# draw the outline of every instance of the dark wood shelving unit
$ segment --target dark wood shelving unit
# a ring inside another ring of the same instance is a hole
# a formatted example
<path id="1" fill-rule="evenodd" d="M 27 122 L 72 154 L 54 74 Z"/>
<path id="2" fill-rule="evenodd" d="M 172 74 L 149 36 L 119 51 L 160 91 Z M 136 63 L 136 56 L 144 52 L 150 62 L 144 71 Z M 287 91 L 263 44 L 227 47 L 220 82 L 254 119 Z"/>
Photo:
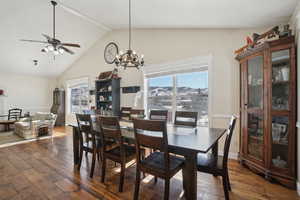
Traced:
<path id="1" fill-rule="evenodd" d="M 120 112 L 120 78 L 112 78 L 114 79 L 96 80 L 95 83 L 95 91 L 96 105 L 97 113 L 101 114 L 101 112 L 106 111 L 104 112 L 109 112 L 114 116 L 119 116 Z"/>

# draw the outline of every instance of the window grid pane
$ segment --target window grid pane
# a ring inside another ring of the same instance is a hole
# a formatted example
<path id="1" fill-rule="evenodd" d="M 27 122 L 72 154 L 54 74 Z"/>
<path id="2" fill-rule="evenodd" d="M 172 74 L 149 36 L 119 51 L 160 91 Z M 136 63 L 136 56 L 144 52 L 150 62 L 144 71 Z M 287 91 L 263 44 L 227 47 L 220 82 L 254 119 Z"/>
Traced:
<path id="1" fill-rule="evenodd" d="M 178 74 L 170 76 L 163 76 L 154 78 L 150 78 L 148 82 L 148 101 L 147 105 L 148 111 L 156 109 L 165 110 L 169 110 L 168 122 L 172 122 L 175 111 L 193 111 L 198 112 L 198 121 L 199 125 L 208 126 L 208 71 L 206 71 L 187 73 Z"/>

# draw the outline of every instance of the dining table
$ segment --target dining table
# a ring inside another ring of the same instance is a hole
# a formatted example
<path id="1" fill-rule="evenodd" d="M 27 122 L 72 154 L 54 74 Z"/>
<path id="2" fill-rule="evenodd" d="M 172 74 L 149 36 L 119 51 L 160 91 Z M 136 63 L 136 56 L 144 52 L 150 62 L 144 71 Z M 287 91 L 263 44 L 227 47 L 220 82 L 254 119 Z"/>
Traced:
<path id="1" fill-rule="evenodd" d="M 193 200 L 197 200 L 197 153 L 207 153 L 211 150 L 216 158 L 218 154 L 218 141 L 225 133 L 227 129 L 206 127 L 200 126 L 192 127 L 180 126 L 172 124 L 167 124 L 168 146 L 169 152 L 185 157 L 185 164 L 183 170 L 183 182 L 184 194 L 186 199 Z M 79 162 L 79 133 L 78 125 L 76 122 L 67 124 L 72 127 L 73 133 L 73 145 L 74 161 L 74 165 L 77 166 Z M 120 120 L 120 125 L 122 136 L 129 141 L 134 142 L 134 135 L 133 122 L 128 120 Z M 98 132 L 100 135 L 100 128 L 96 121 L 94 121 L 93 124 L 94 131 Z"/>

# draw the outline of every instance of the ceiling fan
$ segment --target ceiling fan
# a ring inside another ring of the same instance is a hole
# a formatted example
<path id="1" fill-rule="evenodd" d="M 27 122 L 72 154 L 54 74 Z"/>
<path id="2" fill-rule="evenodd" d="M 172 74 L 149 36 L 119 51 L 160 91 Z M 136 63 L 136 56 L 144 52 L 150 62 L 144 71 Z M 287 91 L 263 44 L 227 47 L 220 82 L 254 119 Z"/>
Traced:
<path id="1" fill-rule="evenodd" d="M 55 8 L 57 4 L 57 2 L 55 1 L 51 1 L 51 3 L 53 7 L 53 37 L 51 37 L 45 34 L 41 34 L 46 38 L 47 41 L 32 40 L 22 39 L 21 40 L 21 41 L 30 42 L 40 43 L 47 44 L 41 51 L 44 52 L 53 52 L 54 56 L 55 55 L 63 54 L 65 52 L 66 52 L 70 54 L 74 54 L 74 52 L 66 47 L 73 47 L 80 48 L 80 46 L 79 44 L 67 43 L 63 43 L 55 37 Z"/>

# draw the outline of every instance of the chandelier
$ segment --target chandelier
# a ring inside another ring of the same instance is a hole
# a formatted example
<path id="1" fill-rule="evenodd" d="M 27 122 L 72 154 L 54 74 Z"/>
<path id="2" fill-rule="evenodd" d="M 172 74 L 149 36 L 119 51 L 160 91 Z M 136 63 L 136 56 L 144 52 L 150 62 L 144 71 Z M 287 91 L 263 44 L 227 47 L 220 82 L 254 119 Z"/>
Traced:
<path id="1" fill-rule="evenodd" d="M 128 66 L 130 68 L 134 68 L 134 67 L 138 69 L 144 65 L 144 62 L 143 55 L 142 55 L 139 57 L 137 53 L 133 50 L 131 48 L 131 39 L 132 41 L 131 34 L 132 30 L 131 23 L 131 0 L 129 0 L 129 49 L 124 52 L 120 51 L 116 56 L 115 63 L 117 67 L 122 66 L 120 67 L 124 67 L 125 70 Z"/>

